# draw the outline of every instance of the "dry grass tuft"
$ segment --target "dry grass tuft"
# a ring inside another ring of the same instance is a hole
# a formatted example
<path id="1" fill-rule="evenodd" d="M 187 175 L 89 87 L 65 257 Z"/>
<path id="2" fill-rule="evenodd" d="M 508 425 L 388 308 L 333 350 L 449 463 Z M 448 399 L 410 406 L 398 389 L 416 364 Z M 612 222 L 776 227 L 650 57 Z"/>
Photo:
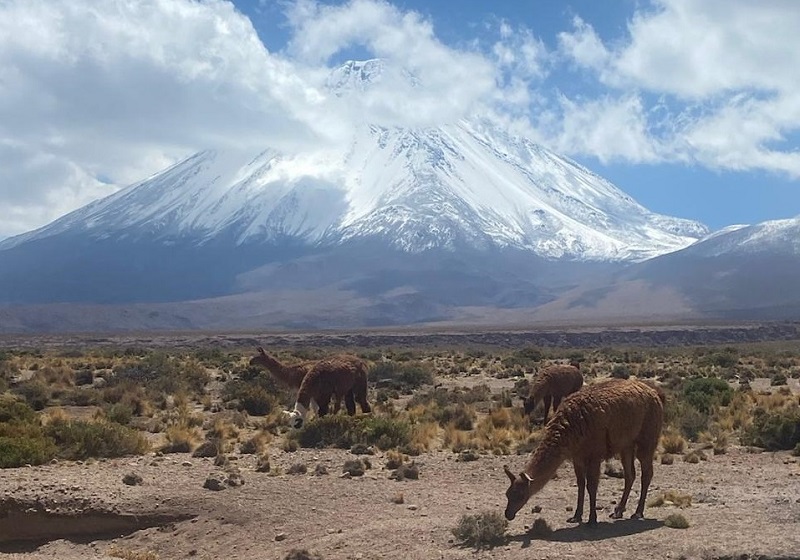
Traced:
<path id="1" fill-rule="evenodd" d="M 131 548 L 123 547 L 115 544 L 108 548 L 107 554 L 113 557 L 120 558 L 124 560 L 159 560 L 159 556 L 156 552 L 149 550 L 136 550 Z"/>
<path id="2" fill-rule="evenodd" d="M 667 490 L 667 491 L 647 501 L 647 507 L 675 506 L 682 509 L 691 506 L 692 496 L 688 494 L 684 494 L 674 490 Z"/>
<path id="3" fill-rule="evenodd" d="M 460 518 L 457 527 L 452 530 L 453 535 L 463 544 L 472 546 L 477 549 L 488 548 L 501 544 L 505 541 L 505 534 L 508 524 L 507 520 L 499 513 L 495 511 L 485 511 L 477 514 L 464 515 Z"/>
<path id="4" fill-rule="evenodd" d="M 686 446 L 686 441 L 682 435 L 674 429 L 668 429 L 662 434 L 660 442 L 664 453 L 671 454 L 682 454 Z"/>
<path id="5" fill-rule="evenodd" d="M 690 526 L 688 521 L 685 516 L 679 513 L 674 513 L 667 516 L 665 520 L 664 524 L 668 527 L 676 529 L 685 529 Z"/>

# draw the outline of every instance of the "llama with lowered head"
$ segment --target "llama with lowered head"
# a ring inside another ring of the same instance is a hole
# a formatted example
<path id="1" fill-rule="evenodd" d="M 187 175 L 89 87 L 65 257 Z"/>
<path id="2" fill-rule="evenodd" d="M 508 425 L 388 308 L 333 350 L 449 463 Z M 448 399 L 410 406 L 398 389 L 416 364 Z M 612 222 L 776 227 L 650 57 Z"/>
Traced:
<path id="1" fill-rule="evenodd" d="M 547 422 L 551 404 L 556 412 L 563 398 L 577 391 L 582 387 L 584 382 L 579 363 L 574 361 L 567 365 L 554 365 L 542 370 L 534 381 L 530 389 L 528 398 L 525 399 L 523 404 L 525 414 L 529 415 L 533 413 L 539 401 L 544 401 L 544 423 Z"/>
<path id="2" fill-rule="evenodd" d="M 249 364 L 252 366 L 258 366 L 263 367 L 278 381 L 288 387 L 294 389 L 299 389 L 306 375 L 317 362 L 305 362 L 298 364 L 288 365 L 284 364 L 266 352 L 263 347 L 258 346 L 257 349 L 258 354 L 250 359 Z M 335 355 L 335 359 L 341 361 L 349 361 L 353 363 L 354 367 L 358 368 L 364 362 L 356 356 L 349 354 Z M 334 399 L 334 413 L 338 412 L 340 408 L 342 398 L 346 395 L 337 393 L 333 395 Z M 318 410 L 318 404 L 313 398 L 310 403 L 311 409 Z"/>
<path id="3" fill-rule="evenodd" d="M 661 390 L 650 384 L 634 379 L 613 379 L 589 386 L 567 398 L 546 426 L 544 438 L 529 460 L 524 470 L 517 477 L 504 465 L 504 471 L 512 483 L 506 493 L 508 502 L 504 515 L 511 521 L 532 495 L 540 491 L 553 476 L 560 465 L 568 458 L 572 461 L 578 487 L 577 504 L 574 515 L 567 521 L 580 523 L 582 519 L 585 490 L 589 493 L 589 525 L 597 525 L 596 496 L 600 476 L 601 462 L 617 455 L 622 461 L 624 476 L 624 488 L 622 496 L 611 517 L 616 519 L 622 517 L 636 475 L 633 457 L 638 458 L 641 470 L 641 490 L 637 508 L 632 518 L 642 518 L 648 489 L 653 475 L 653 460 L 662 428 L 665 396 Z"/>
<path id="4" fill-rule="evenodd" d="M 303 426 L 311 402 L 316 401 L 318 408 L 317 414 L 321 417 L 327 414 L 330 400 L 333 395 L 344 396 L 346 409 L 349 415 L 355 415 L 357 401 L 363 413 L 369 413 L 371 409 L 367 401 L 367 364 L 362 360 L 352 357 L 345 359 L 341 356 L 318 361 L 311 367 L 301 383 L 295 405 L 294 410 L 288 413 L 290 426 L 298 429 Z"/>

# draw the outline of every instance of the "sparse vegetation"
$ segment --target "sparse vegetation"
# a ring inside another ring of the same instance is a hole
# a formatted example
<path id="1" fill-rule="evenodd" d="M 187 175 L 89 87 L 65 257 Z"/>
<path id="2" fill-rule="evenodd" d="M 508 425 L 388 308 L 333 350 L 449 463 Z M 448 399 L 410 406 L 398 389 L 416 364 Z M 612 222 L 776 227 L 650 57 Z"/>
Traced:
<path id="1" fill-rule="evenodd" d="M 477 514 L 464 515 L 459 519 L 458 525 L 451 531 L 459 542 L 479 549 L 488 548 L 501 544 L 505 541 L 505 532 L 508 526 L 507 520 L 499 513 L 495 511 L 484 511 Z"/>
<path id="2" fill-rule="evenodd" d="M 676 529 L 684 529 L 689 528 L 690 525 L 688 521 L 685 516 L 679 513 L 672 513 L 665 518 L 664 524 L 668 527 Z"/>

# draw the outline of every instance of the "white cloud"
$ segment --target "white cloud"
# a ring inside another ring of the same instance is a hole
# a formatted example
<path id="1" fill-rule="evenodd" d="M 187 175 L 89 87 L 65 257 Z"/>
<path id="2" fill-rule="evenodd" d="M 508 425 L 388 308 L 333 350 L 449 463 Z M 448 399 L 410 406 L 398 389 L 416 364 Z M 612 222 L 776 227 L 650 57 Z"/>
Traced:
<path id="1" fill-rule="evenodd" d="M 0 237 L 36 227 L 94 198 L 146 176 L 195 151 L 211 147 L 238 146 L 274 147 L 281 149 L 340 141 L 356 121 L 423 126 L 459 119 L 494 88 L 494 69 L 485 56 L 449 48 L 437 40 L 431 23 L 414 12 L 405 12 L 379 0 L 356 0 L 334 7 L 301 0 L 289 10 L 293 39 L 286 52 L 270 53 L 260 41 L 250 21 L 226 0 L 6 0 L 0 4 L 0 164 L 9 169 L 0 175 Z M 356 42 L 371 56 L 387 59 L 389 69 L 375 87 L 349 99 L 328 95 L 323 88 L 330 73 L 329 58 Z M 18 199 L 12 209 L 10 197 Z M 413 81 L 402 70 L 412 72 Z"/>
<path id="2" fill-rule="evenodd" d="M 602 71 L 608 62 L 610 54 L 593 28 L 579 17 L 575 17 L 573 21 L 574 31 L 570 33 L 566 32 L 558 33 L 559 49 L 563 52 L 579 66 Z"/>
<path id="3" fill-rule="evenodd" d="M 647 114 L 639 98 L 635 96 L 624 96 L 620 98 L 605 98 L 581 102 L 562 97 L 560 101 L 561 116 L 557 118 L 550 115 L 547 120 L 552 128 L 546 132 L 555 143 L 554 147 L 558 152 L 593 156 L 603 162 L 615 160 L 622 158 L 633 161 L 652 162 L 660 160 L 659 147 L 648 132 Z M 544 119 L 538 124 L 545 125 Z"/>
<path id="4" fill-rule="evenodd" d="M 268 52 L 250 21 L 227 0 L 0 0 L 0 237 L 25 231 L 163 168 L 190 153 L 210 147 L 269 146 L 287 150 L 312 145 L 340 145 L 358 122 L 427 127 L 477 112 L 568 155 L 589 155 L 604 161 L 652 162 L 677 160 L 721 169 L 774 171 L 800 178 L 800 152 L 786 141 L 800 134 L 800 67 L 794 59 L 800 48 L 800 13 L 794 0 L 654 0 L 634 13 L 623 36 L 603 39 L 588 22 L 576 16 L 572 29 L 559 34 L 553 51 L 520 22 L 493 21 L 457 46 L 445 45 L 436 34 L 435 21 L 382 0 L 351 0 L 330 5 L 310 0 L 275 3 L 260 12 L 262 18 L 283 18 L 275 6 L 285 9 L 290 39 L 284 50 Z M 387 61 L 379 82 L 350 96 L 334 96 L 325 88 L 333 67 L 355 52 Z"/>
<path id="5" fill-rule="evenodd" d="M 369 58 L 379 58 L 387 62 L 381 78 L 369 88 L 343 100 L 352 113 L 352 120 L 370 120 L 376 124 L 422 126 L 433 125 L 461 118 L 494 88 L 494 68 L 484 56 L 465 50 L 456 50 L 445 45 L 436 38 L 432 23 L 413 11 L 402 11 L 390 4 L 379 0 L 354 0 L 338 5 L 324 5 L 308 0 L 299 0 L 289 12 L 289 19 L 295 32 L 287 50 L 291 57 L 308 65 L 326 67 L 336 55 L 347 49 L 358 47 L 364 50 Z"/>
<path id="6" fill-rule="evenodd" d="M 7 171 L 3 173 L 0 196 L 23 191 L 31 194 L 17 202 L 14 220 L 0 213 L 0 235 L 16 233 L 47 221 L 100 195 L 161 169 L 164 164 L 209 145 L 286 144 L 310 141 L 316 133 L 306 120 L 312 117 L 315 92 L 297 77 L 290 64 L 266 52 L 249 21 L 226 2 L 212 0 L 201 3 L 185 0 L 141 0 L 96 2 L 92 0 L 10 0 L 0 4 L 0 162 Z M 26 207 L 31 220 L 25 225 Z"/>
<path id="7" fill-rule="evenodd" d="M 647 99 L 656 99 L 641 118 L 650 119 L 655 114 L 669 126 L 663 127 L 652 121 L 637 130 L 644 133 L 650 148 L 637 152 L 624 137 L 620 143 L 610 138 L 604 154 L 598 150 L 597 157 L 640 162 L 654 159 L 688 161 L 709 167 L 734 170 L 767 170 L 800 179 L 800 152 L 786 142 L 790 135 L 800 132 L 800 67 L 795 60 L 800 48 L 800 11 L 793 0 L 767 0 L 760 2 L 745 0 L 657 0 L 653 6 L 636 13 L 629 23 L 627 37 L 608 46 L 603 44 L 594 30 L 580 19 L 575 19 L 573 32 L 560 34 L 559 52 L 580 67 L 593 73 L 599 83 L 622 96 L 635 96 L 647 108 Z M 565 105 L 564 123 L 577 119 L 591 126 L 591 119 L 582 118 L 588 113 L 594 113 L 608 125 L 616 122 L 614 105 L 599 115 L 597 100 L 589 99 L 586 104 L 576 102 Z M 658 112 L 653 110 L 664 97 L 668 100 Z M 560 145 L 566 145 L 566 138 L 558 138 Z"/>

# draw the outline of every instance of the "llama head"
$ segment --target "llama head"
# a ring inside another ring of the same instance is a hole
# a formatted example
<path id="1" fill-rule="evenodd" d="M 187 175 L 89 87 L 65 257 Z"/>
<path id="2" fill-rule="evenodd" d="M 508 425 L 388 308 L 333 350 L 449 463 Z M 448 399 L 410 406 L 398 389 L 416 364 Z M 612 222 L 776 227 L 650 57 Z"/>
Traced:
<path id="1" fill-rule="evenodd" d="M 505 511 L 505 517 L 509 520 L 513 520 L 520 509 L 526 504 L 533 492 L 532 485 L 533 480 L 527 473 L 523 472 L 517 477 L 512 473 L 508 467 L 504 465 L 504 470 L 511 482 L 510 487 L 506 490 L 506 495 L 508 502 Z"/>
<path id="2" fill-rule="evenodd" d="M 303 416 L 296 411 L 293 411 L 286 413 L 287 415 L 288 424 L 295 429 L 301 429 L 304 424 L 304 420 Z"/>
<path id="3" fill-rule="evenodd" d="M 265 350 L 260 346 L 256 348 L 258 354 L 250 359 L 249 364 L 250 366 L 257 365 L 262 365 L 267 366 L 267 356 Z"/>
<path id="4" fill-rule="evenodd" d="M 286 415 L 287 422 L 291 427 L 295 429 L 299 429 L 303 427 L 305 419 L 308 409 L 304 406 L 298 402 L 295 405 L 295 409 L 289 412 L 284 412 L 285 417 Z"/>

